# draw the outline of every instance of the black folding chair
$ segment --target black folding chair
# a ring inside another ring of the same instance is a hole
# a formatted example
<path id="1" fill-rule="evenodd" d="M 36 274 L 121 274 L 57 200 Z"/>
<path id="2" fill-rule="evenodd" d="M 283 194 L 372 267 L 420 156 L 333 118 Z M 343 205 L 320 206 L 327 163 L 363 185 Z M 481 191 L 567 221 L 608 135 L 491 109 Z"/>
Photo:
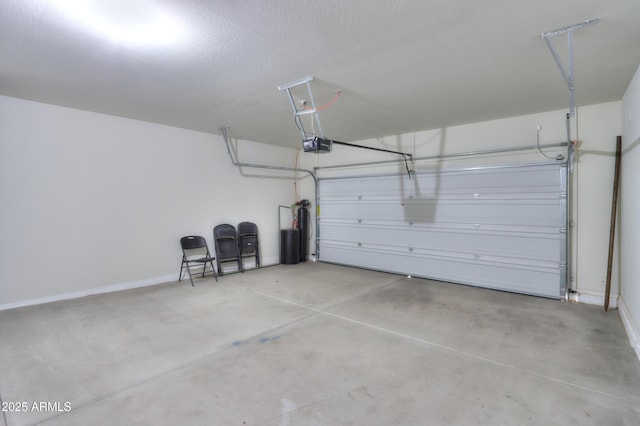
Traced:
<path id="1" fill-rule="evenodd" d="M 251 222 L 241 222 L 238 226 L 238 243 L 240 251 L 240 255 L 242 258 L 249 257 L 255 257 L 255 267 L 260 268 L 260 260 L 259 243 L 257 226 Z"/>
<path id="2" fill-rule="evenodd" d="M 224 275 L 224 271 L 222 267 L 222 263 L 231 262 L 236 262 L 239 273 L 242 272 L 242 267 L 241 258 L 238 246 L 236 229 L 233 225 L 227 224 L 222 224 L 214 227 L 213 232 L 217 261 L 218 272 L 220 276 Z"/>
<path id="3" fill-rule="evenodd" d="M 179 239 L 183 254 L 180 272 L 179 281 L 182 279 L 183 271 L 186 267 L 192 286 L 194 286 L 191 270 L 191 265 L 195 264 L 202 265 L 202 277 L 204 277 L 206 272 L 207 264 L 210 264 L 213 273 L 217 282 L 217 274 L 212 262 L 217 259 L 211 256 L 205 238 L 201 236 L 186 236 Z"/>

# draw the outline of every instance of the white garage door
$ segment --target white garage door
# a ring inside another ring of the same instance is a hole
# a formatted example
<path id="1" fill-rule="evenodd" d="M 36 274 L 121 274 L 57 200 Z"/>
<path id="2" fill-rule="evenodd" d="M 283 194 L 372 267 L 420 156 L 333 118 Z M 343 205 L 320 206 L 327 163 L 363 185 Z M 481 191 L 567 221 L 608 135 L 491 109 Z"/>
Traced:
<path id="1" fill-rule="evenodd" d="M 417 172 L 410 181 L 407 174 L 319 179 L 320 231 L 319 260 L 328 262 L 554 298 L 564 298 L 567 272 L 567 170 L 565 163 L 491 167 L 423 173 Z"/>

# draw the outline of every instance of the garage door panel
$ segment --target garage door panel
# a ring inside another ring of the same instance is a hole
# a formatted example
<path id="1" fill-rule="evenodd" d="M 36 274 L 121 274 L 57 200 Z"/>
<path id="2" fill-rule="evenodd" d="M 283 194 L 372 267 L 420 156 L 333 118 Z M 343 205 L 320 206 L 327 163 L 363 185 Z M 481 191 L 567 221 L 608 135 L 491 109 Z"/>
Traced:
<path id="1" fill-rule="evenodd" d="M 390 272 L 495 289 L 547 297 L 559 297 L 558 283 L 562 274 L 562 267 L 557 268 L 502 264 L 489 261 L 418 255 L 414 256 L 401 253 L 378 252 L 374 250 L 358 249 L 328 245 L 324 247 L 323 261 L 334 263 Z"/>
<path id="2" fill-rule="evenodd" d="M 463 251 L 467 253 L 484 254 L 550 261 L 557 261 L 560 257 L 561 243 L 563 236 L 557 232 L 517 233 L 482 231 L 478 229 L 433 229 L 416 226 L 401 227 L 397 226 L 369 226 L 361 224 L 338 224 L 334 223 L 326 226 L 321 225 L 320 230 L 323 239 L 327 244 L 340 241 L 366 244 L 389 245 L 390 241 L 401 240 L 401 247 L 417 249 L 438 249 L 452 251 Z"/>
<path id="3" fill-rule="evenodd" d="M 341 185 L 342 179 L 323 179 L 326 190 L 334 196 L 342 197 L 371 195 L 376 196 L 388 194 L 395 198 L 400 195 L 408 196 L 429 196 L 461 193 L 504 192 L 518 193 L 522 188 L 527 188 L 531 192 L 549 192 L 554 193 L 558 185 L 557 179 L 542 170 L 536 170 L 529 168 L 525 170 L 517 170 L 512 168 L 498 167 L 499 168 L 475 169 L 460 171 L 434 171 L 423 173 L 417 171 L 418 180 L 401 179 L 397 180 L 388 180 L 389 175 L 379 176 L 366 176 L 360 181 L 347 186 Z M 474 180 L 469 180 L 470 173 L 474 176 Z"/>
<path id="4" fill-rule="evenodd" d="M 450 281 L 558 298 L 563 296 L 566 282 L 566 219 L 567 215 L 566 164 L 510 166 L 413 174 L 411 181 L 406 175 L 369 176 L 320 179 L 320 260 Z M 524 271 L 521 279 L 515 277 L 516 271 Z"/>
<path id="5" fill-rule="evenodd" d="M 510 203 L 506 201 L 497 202 L 487 201 L 476 202 L 472 201 L 463 202 L 443 200 L 432 200 L 421 204 L 405 205 L 393 202 L 373 202 L 358 200 L 350 202 L 335 202 L 322 200 L 321 214 L 323 219 L 380 220 L 407 222 L 445 222 L 485 223 L 538 226 L 555 226 L 561 219 L 561 212 L 557 200 L 551 200 L 526 202 L 519 200 Z"/>

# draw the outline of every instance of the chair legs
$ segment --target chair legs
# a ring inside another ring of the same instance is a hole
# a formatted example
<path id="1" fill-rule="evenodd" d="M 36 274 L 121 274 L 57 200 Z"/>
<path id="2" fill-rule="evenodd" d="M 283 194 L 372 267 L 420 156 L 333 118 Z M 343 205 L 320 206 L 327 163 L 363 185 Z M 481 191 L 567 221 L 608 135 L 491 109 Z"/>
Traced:
<path id="1" fill-rule="evenodd" d="M 192 276 L 189 265 L 188 263 L 186 264 L 188 273 L 192 287 L 194 287 L 194 284 Z"/>
<path id="2" fill-rule="evenodd" d="M 217 277 L 218 275 L 212 261 L 209 261 L 210 265 L 211 265 L 212 271 L 214 275 L 216 282 L 218 282 L 218 278 Z M 206 269 L 206 264 L 205 267 Z M 204 271 L 203 272 L 204 274 Z"/>
<path id="3" fill-rule="evenodd" d="M 194 282 L 192 276 L 192 274 L 190 270 L 189 261 L 183 258 L 180 270 L 179 281 L 180 282 L 182 278 L 183 274 L 183 270 L 186 269 L 188 273 L 192 287 L 194 287 Z M 197 262 L 202 263 L 203 267 L 202 277 L 204 277 L 206 272 L 206 267 L 207 263 L 211 265 L 212 271 L 214 275 L 216 282 L 218 281 L 216 270 L 213 264 L 212 260 L 204 262 Z"/>
<path id="4" fill-rule="evenodd" d="M 180 282 L 183 276 L 183 272 L 185 268 L 186 269 L 188 273 L 192 287 L 194 287 L 194 284 L 189 266 L 189 262 L 186 259 L 184 255 L 181 264 L 179 277 L 178 282 Z"/>
<path id="5" fill-rule="evenodd" d="M 184 265 L 185 265 L 184 256 L 180 267 L 180 272 L 178 282 L 180 282 L 182 278 Z"/>

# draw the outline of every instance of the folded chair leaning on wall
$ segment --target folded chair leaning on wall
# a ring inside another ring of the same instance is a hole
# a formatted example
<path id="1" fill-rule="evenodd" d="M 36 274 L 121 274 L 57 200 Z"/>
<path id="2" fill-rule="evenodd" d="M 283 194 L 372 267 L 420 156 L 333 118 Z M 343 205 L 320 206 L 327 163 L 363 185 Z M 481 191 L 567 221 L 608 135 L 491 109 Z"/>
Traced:
<path id="1" fill-rule="evenodd" d="M 221 224 L 214 227 L 213 232 L 217 261 L 218 272 L 220 276 L 225 275 L 221 263 L 232 262 L 236 262 L 239 273 L 243 271 L 240 253 L 238 246 L 238 242 L 236 229 L 233 225 L 227 224 Z"/>
<path id="2" fill-rule="evenodd" d="M 186 236 L 179 239 L 183 254 L 180 272 L 179 281 L 181 280 L 183 273 L 183 269 L 187 269 L 192 286 L 194 286 L 191 270 L 191 265 L 194 264 L 202 265 L 202 277 L 204 277 L 207 265 L 210 264 L 213 273 L 217 282 L 217 276 L 212 262 L 217 259 L 211 256 L 205 238 L 201 236 Z"/>
<path id="3" fill-rule="evenodd" d="M 259 249 L 258 230 L 256 225 L 251 222 L 241 222 L 238 226 L 238 241 L 241 258 L 250 257 L 255 257 L 255 267 L 260 268 L 260 256 Z"/>

